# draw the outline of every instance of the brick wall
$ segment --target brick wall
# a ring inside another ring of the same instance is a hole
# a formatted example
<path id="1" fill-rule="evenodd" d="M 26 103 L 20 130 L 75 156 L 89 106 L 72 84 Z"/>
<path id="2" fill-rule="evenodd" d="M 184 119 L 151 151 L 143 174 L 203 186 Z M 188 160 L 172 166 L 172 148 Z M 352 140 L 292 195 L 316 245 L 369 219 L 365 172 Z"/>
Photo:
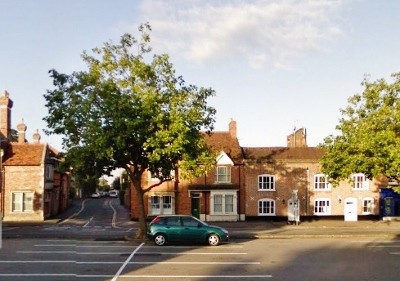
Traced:
<path id="1" fill-rule="evenodd" d="M 331 216 L 343 216 L 344 212 L 345 202 L 347 198 L 357 198 L 357 211 L 358 215 L 363 215 L 363 199 L 372 197 L 374 205 L 373 215 L 379 215 L 379 193 L 380 183 L 373 181 L 370 182 L 368 190 L 354 190 L 352 183 L 347 181 L 341 182 L 338 187 L 333 187 L 328 191 L 319 191 L 314 189 L 314 176 L 321 173 L 319 164 L 314 161 L 288 161 L 271 164 L 272 163 L 252 163 L 246 165 L 246 217 L 254 217 L 258 216 L 258 200 L 267 198 L 275 201 L 276 213 L 275 215 L 285 217 L 288 215 L 288 200 L 291 198 L 293 190 L 298 190 L 298 198 L 300 201 L 300 216 L 314 216 L 314 203 L 316 199 L 329 199 L 331 203 Z M 275 191 L 258 191 L 258 176 L 262 174 L 268 174 L 275 175 L 276 182 Z"/>
<path id="2" fill-rule="evenodd" d="M 4 181 L 6 189 L 5 196 L 5 206 L 4 221 L 44 221 L 43 205 L 44 197 L 43 191 L 44 189 L 44 183 L 43 179 L 44 175 L 44 169 L 40 166 L 7 166 L 5 169 L 5 176 Z M 15 213 L 12 212 L 12 193 L 17 191 L 28 192 L 33 192 L 34 196 L 33 205 L 33 212 Z"/>

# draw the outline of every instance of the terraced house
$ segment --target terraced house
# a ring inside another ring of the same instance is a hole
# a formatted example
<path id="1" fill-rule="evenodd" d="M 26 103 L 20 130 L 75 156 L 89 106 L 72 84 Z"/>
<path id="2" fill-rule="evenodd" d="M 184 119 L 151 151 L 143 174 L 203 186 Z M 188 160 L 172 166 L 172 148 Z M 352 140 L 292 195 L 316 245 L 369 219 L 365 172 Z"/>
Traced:
<path id="1" fill-rule="evenodd" d="M 302 127 L 287 137 L 287 147 L 243 148 L 246 161 L 245 177 L 246 181 L 246 217 L 290 217 L 292 210 L 290 204 L 296 199 L 299 215 L 304 217 L 321 216 L 344 216 L 344 220 L 353 221 L 357 220 L 358 216 L 379 215 L 379 196 L 382 183 L 368 180 L 363 174 L 355 173 L 349 181 L 342 182 L 336 187 L 332 187 L 328 180 L 327 176 L 321 173 L 319 162 L 325 151 L 320 148 L 307 146 L 306 135 L 306 130 Z"/>
<path id="2" fill-rule="evenodd" d="M 242 151 L 236 135 L 236 121 L 231 121 L 229 125 L 229 131 L 215 132 L 210 136 L 205 136 L 208 144 L 216 151 L 218 155 L 216 159 L 217 164 L 214 170 L 209 172 L 203 177 L 188 181 L 179 178 L 179 176 L 173 181 L 164 183 L 154 188 L 146 194 L 145 200 L 147 203 L 145 207 L 147 217 L 153 217 L 160 214 L 191 214 L 205 221 L 236 221 L 245 219 L 245 202 L 243 164 L 243 160 Z M 138 212 L 134 188 L 132 186 L 131 191 L 131 215 L 133 219 L 138 219 Z M 150 185 L 153 180 L 149 173 L 145 179 L 145 184 Z"/>
<path id="3" fill-rule="evenodd" d="M 215 169 L 211 171 L 205 176 L 189 182 L 178 179 L 173 182 L 166 183 L 153 189 L 147 196 L 146 214 L 149 218 L 159 214 L 191 214 L 205 221 L 242 221 L 248 219 L 289 219 L 293 217 L 293 211 L 300 218 L 324 217 L 331 216 L 342 217 L 347 221 L 355 221 L 362 217 L 377 216 L 384 218 L 400 217 L 400 196 L 392 190 L 387 181 L 369 180 L 362 174 L 356 173 L 347 181 L 343 181 L 336 187 L 331 186 L 326 175 L 322 174 L 319 162 L 325 151 L 320 148 L 307 146 L 307 134 L 304 128 L 297 129 L 287 137 L 287 147 L 241 147 L 237 138 L 237 129 L 236 122 L 232 120 L 227 131 L 214 132 L 210 137 L 206 137 L 206 142 L 218 152 Z M 131 193 L 131 215 L 134 220 L 138 217 L 135 194 Z M 148 185 L 152 180 L 150 174 L 146 178 Z"/>

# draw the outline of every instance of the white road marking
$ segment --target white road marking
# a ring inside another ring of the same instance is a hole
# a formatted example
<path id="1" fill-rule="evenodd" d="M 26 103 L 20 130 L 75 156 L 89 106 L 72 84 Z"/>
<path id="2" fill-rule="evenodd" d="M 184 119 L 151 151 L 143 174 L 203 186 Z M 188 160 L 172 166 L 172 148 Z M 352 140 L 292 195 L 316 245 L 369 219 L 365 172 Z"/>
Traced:
<path id="1" fill-rule="evenodd" d="M 16 251 L 16 253 L 25 254 L 30 254 L 34 253 L 43 254 L 51 254 L 55 253 L 60 254 L 77 254 L 77 252 L 75 251 Z"/>
<path id="2" fill-rule="evenodd" d="M 116 210 L 112 204 L 111 200 L 109 205 L 113 211 L 112 226 L 114 228 L 121 228 L 116 225 L 117 210 L 116 212 Z"/>
<path id="3" fill-rule="evenodd" d="M 166 279 L 170 278 L 174 279 L 179 278 L 205 278 L 213 280 L 219 278 L 236 278 L 245 279 L 272 278 L 272 275 L 173 275 L 169 276 L 163 275 L 120 275 L 116 276 L 110 275 L 85 275 L 66 273 L 51 274 L 41 273 L 42 274 L 28 273 L 24 274 L 18 273 L 6 273 L 4 274 L 0 273 L 0 277 L 65 277 L 88 278 L 107 278 L 114 277 L 111 281 L 115 281 L 119 278 L 159 278 Z"/>
<path id="4" fill-rule="evenodd" d="M 85 207 L 85 202 L 89 199 L 86 199 L 82 201 L 81 208 L 79 211 L 73 214 L 69 217 L 63 221 L 62 221 L 58 224 L 62 224 L 68 221 L 68 220 L 73 218 L 78 215 L 83 211 Z"/>
<path id="5" fill-rule="evenodd" d="M 131 262 L 131 261 L 127 264 L 139 264 L 143 265 L 154 264 L 158 264 L 163 265 L 161 264 L 190 265 L 216 265 L 214 264 L 223 265 L 260 265 L 260 262 L 157 262 Z M 124 262 L 109 262 L 111 261 L 103 262 L 96 261 L 90 262 L 81 262 L 74 260 L 18 260 L 2 260 L 0 263 L 9 264 L 17 264 L 22 263 L 20 264 L 33 263 L 62 263 L 87 264 L 120 264 Z"/>
<path id="6" fill-rule="evenodd" d="M 43 254 L 71 254 L 71 253 L 79 255 L 115 255 L 119 254 L 120 255 L 126 254 L 131 252 L 88 252 L 66 251 L 52 251 L 48 250 L 50 251 L 17 251 L 17 253 L 26 254 L 36 254 L 34 253 Z M 141 254 L 154 255 L 247 255 L 248 253 L 233 253 L 213 252 L 208 252 L 192 253 L 170 252 L 144 252 Z M 141 246 L 145 243 L 143 243 L 139 246 Z"/>
<path id="7" fill-rule="evenodd" d="M 184 279 L 199 278 L 213 280 L 219 278 L 230 278 L 243 279 L 268 278 L 272 278 L 272 275 L 173 275 L 169 276 L 163 275 L 122 275 L 117 278 L 152 278 L 169 279 L 186 278 Z M 95 275 L 77 275 L 78 278 L 93 277 L 104 277 L 106 276 L 99 275 L 93 276 Z M 117 279 L 112 279 L 112 281 L 114 281 Z"/>
<path id="8" fill-rule="evenodd" d="M 367 247 L 369 248 L 400 248 L 400 245 L 371 245 L 369 246 Z"/>
<path id="9" fill-rule="evenodd" d="M 76 261 L 74 260 L 56 260 L 58 261 L 52 260 L 0 260 L 0 263 L 35 263 L 76 263 Z"/>
<path id="10" fill-rule="evenodd" d="M 83 226 L 83 228 L 87 227 L 93 219 L 93 217 L 91 217 L 87 223 Z"/>
<path id="11" fill-rule="evenodd" d="M 119 269 L 111 281 L 116 281 L 126 266 L 130 261 L 133 257 L 140 249 L 144 244 L 143 242 L 142 244 L 137 247 L 131 254 L 121 267 Z"/>
<path id="12" fill-rule="evenodd" d="M 0 272 L 0 278 L 1 276 L 4 277 L 75 277 L 78 275 L 69 273 L 61 274 L 63 273 L 55 274 L 45 274 L 47 273 L 41 274 L 30 273 L 24 274 L 17 273 L 1 274 Z"/>

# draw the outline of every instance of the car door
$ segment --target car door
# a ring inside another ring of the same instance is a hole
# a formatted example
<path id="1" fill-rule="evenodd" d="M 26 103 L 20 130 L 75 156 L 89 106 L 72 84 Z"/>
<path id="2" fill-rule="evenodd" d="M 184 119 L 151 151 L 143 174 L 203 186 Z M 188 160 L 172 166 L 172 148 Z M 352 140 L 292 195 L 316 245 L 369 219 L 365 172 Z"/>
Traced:
<path id="1" fill-rule="evenodd" d="M 168 241 L 175 242 L 180 242 L 182 239 L 181 235 L 182 229 L 181 219 L 180 216 L 171 216 L 173 217 L 168 217 L 168 218 L 165 225 L 165 232 L 167 236 Z"/>
<path id="2" fill-rule="evenodd" d="M 201 243 L 205 241 L 206 237 L 207 230 L 206 226 L 199 221 L 192 217 L 187 216 L 187 217 L 183 216 L 182 219 L 182 231 L 181 236 L 184 241 L 197 242 Z"/>

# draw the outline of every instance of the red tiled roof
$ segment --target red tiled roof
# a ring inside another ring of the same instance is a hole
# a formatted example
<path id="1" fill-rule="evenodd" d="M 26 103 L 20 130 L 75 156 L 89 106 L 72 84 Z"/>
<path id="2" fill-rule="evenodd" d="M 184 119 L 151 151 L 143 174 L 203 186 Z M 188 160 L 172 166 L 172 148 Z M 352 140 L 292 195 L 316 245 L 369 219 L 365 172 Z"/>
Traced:
<path id="1" fill-rule="evenodd" d="M 32 166 L 41 165 L 43 160 L 44 151 L 46 148 L 46 144 L 31 144 L 27 143 L 21 144 L 15 143 L 11 143 L 6 152 L 4 156 L 5 162 L 4 160 L 3 165 L 14 166 Z"/>
<path id="2" fill-rule="evenodd" d="M 315 147 L 260 147 L 256 148 L 250 147 L 246 147 L 248 148 L 243 148 L 245 159 L 252 160 L 264 161 L 273 160 L 317 160 L 321 159 L 324 153 L 324 149 L 319 148 Z"/>
<path id="3" fill-rule="evenodd" d="M 223 150 L 234 162 L 238 162 L 242 160 L 243 158 L 242 150 L 240 146 L 237 138 L 232 137 L 230 133 L 228 132 L 214 132 L 210 135 L 205 134 L 205 139 L 207 144 L 212 147 L 212 149 L 218 152 L 219 151 Z"/>

